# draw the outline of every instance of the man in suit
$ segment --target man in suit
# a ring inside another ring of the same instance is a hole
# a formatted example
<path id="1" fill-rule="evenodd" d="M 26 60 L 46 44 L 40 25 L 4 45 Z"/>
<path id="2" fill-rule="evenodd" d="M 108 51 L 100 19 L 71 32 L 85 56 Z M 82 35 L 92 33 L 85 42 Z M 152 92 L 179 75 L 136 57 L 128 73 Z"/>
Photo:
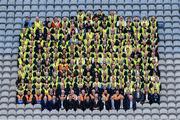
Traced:
<path id="1" fill-rule="evenodd" d="M 71 90 L 69 95 L 67 97 L 66 106 L 65 104 L 66 108 L 64 109 L 68 110 L 71 109 L 69 110 L 73 109 L 76 110 L 78 106 L 78 98 L 76 94 L 75 95 L 74 90 Z"/>
<path id="2" fill-rule="evenodd" d="M 92 110 L 102 110 L 103 108 L 103 104 L 101 100 L 99 98 L 97 93 L 96 92 L 94 100 L 92 102 Z"/>
<path id="3" fill-rule="evenodd" d="M 92 103 L 89 96 L 86 96 L 86 99 L 84 105 L 86 110 L 87 109 L 91 109 L 92 107 Z"/>
<path id="4" fill-rule="evenodd" d="M 154 92 L 153 96 L 152 94 L 153 102 L 156 103 L 160 104 L 160 96 L 158 92 L 157 93 L 157 89 L 155 89 Z"/>
<path id="5" fill-rule="evenodd" d="M 126 95 L 125 98 L 124 102 L 123 106 L 124 104 L 124 109 L 126 110 L 131 109 L 135 110 L 136 108 L 136 102 L 132 95 L 130 94 L 131 95 Z"/>
<path id="6" fill-rule="evenodd" d="M 52 109 L 58 110 L 59 112 L 59 102 L 56 97 L 57 96 L 53 96 L 52 100 L 51 101 Z"/>
<path id="7" fill-rule="evenodd" d="M 50 111 L 52 110 L 52 107 L 49 101 L 48 102 L 48 97 L 46 96 L 44 96 L 42 100 L 41 105 L 42 109 L 41 107 L 42 110 L 46 109 Z"/>
<path id="8" fill-rule="evenodd" d="M 68 97 L 65 107 L 66 111 L 69 110 L 75 109 L 73 110 L 77 109 L 75 107 L 75 100 L 74 100 L 72 95 L 68 95 Z"/>
<path id="9" fill-rule="evenodd" d="M 153 100 L 152 98 L 152 94 L 149 92 L 149 88 L 145 87 L 144 90 L 142 98 L 141 103 L 142 104 L 149 102 L 151 104 Z"/>
<path id="10" fill-rule="evenodd" d="M 133 94 L 133 96 L 136 101 L 137 102 L 141 102 L 143 95 L 142 91 L 138 88 L 137 87 Z"/>

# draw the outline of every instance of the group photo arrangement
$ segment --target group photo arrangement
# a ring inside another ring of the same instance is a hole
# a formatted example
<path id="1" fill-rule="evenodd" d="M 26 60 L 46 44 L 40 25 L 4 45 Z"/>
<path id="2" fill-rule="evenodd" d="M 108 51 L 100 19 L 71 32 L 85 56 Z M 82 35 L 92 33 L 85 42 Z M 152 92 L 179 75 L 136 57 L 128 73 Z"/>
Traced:
<path id="1" fill-rule="evenodd" d="M 119 15 L 114 11 L 109 11 L 109 15 L 105 15 L 100 8 L 96 14 L 90 11 L 77 10 L 77 16 L 63 17 L 55 16 L 54 18 L 46 17 L 44 22 L 37 16 L 33 22 L 28 15 L 24 20 L 23 27 L 19 36 L 18 69 L 18 78 L 16 82 L 17 89 L 16 100 L 16 104 L 41 104 L 42 110 L 46 109 L 50 111 L 63 109 L 67 110 L 75 110 L 80 109 L 84 111 L 85 109 L 94 110 L 114 110 L 122 109 L 126 110 L 131 109 L 135 110 L 139 103 L 143 105 L 144 103 L 153 104 L 160 104 L 160 93 L 161 89 L 160 76 L 160 72 L 158 66 L 159 57 L 158 50 L 158 44 L 159 40 L 158 33 L 158 22 L 155 16 L 146 17 L 132 16 L 123 16 Z"/>

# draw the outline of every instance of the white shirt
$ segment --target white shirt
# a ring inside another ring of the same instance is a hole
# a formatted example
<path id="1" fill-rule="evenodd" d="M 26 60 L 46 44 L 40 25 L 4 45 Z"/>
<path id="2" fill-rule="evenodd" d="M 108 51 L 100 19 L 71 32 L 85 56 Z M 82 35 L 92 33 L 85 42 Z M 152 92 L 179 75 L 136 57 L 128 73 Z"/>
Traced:
<path id="1" fill-rule="evenodd" d="M 137 98 L 141 97 L 140 96 L 140 93 L 138 91 L 137 93 Z"/>
<path id="2" fill-rule="evenodd" d="M 130 109 L 133 108 L 133 103 L 134 102 L 130 101 Z"/>

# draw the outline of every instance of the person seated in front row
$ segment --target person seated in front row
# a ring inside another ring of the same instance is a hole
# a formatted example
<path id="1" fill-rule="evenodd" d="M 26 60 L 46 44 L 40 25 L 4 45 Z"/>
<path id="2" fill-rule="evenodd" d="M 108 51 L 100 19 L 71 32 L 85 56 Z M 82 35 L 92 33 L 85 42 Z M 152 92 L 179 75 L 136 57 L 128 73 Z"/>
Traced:
<path id="1" fill-rule="evenodd" d="M 102 99 L 104 104 L 104 108 L 107 110 L 110 110 L 111 109 L 111 105 L 110 101 L 111 103 L 110 99 L 110 95 L 106 89 L 105 89 L 102 95 Z"/>
<path id="2" fill-rule="evenodd" d="M 124 98 L 124 96 L 119 93 L 119 89 L 118 91 L 117 89 L 114 95 L 113 94 L 111 98 L 112 108 L 118 110 L 119 110 L 121 105 L 121 102 Z"/>
<path id="3" fill-rule="evenodd" d="M 18 91 L 17 94 L 16 99 L 16 103 L 19 104 L 24 104 L 25 98 L 25 96 L 24 96 L 22 91 Z"/>
<path id="4" fill-rule="evenodd" d="M 130 93 L 129 95 L 125 95 L 125 100 L 124 98 L 123 104 L 124 110 L 132 109 L 135 110 L 136 108 L 136 101 Z"/>
<path id="5" fill-rule="evenodd" d="M 84 89 L 83 89 L 80 94 L 79 97 L 79 103 L 80 101 L 79 105 L 80 103 L 80 109 L 81 107 L 83 111 L 84 110 L 86 109 L 86 106 L 85 106 L 87 94 L 86 94 Z"/>
<path id="6" fill-rule="evenodd" d="M 156 87 L 152 87 L 150 90 L 149 104 L 156 103 L 160 104 L 160 96 Z"/>
<path id="7" fill-rule="evenodd" d="M 153 102 L 153 103 L 157 103 L 160 104 L 160 96 L 156 88 L 155 88 L 153 96 L 152 94 Z"/>
<path id="8" fill-rule="evenodd" d="M 33 96 L 30 90 L 29 89 L 26 96 L 25 94 L 25 103 L 27 104 L 32 103 L 32 100 Z"/>
<path id="9" fill-rule="evenodd" d="M 50 111 L 52 110 L 52 107 L 49 100 L 48 101 L 48 97 L 45 95 L 42 100 L 41 104 L 41 108 L 42 110 L 46 109 Z"/>
<path id="10" fill-rule="evenodd" d="M 90 110 L 102 110 L 103 108 L 103 104 L 101 100 L 100 98 L 99 100 L 99 97 L 97 93 L 96 93 L 94 97 L 94 100 L 92 100 L 92 109 Z"/>
<path id="11" fill-rule="evenodd" d="M 68 94 L 67 99 L 65 107 L 66 110 L 72 110 L 72 109 L 76 110 L 78 105 L 78 100 L 77 102 L 78 98 L 77 96 L 74 92 L 74 90 L 71 90 L 69 96 Z"/>
<path id="12" fill-rule="evenodd" d="M 36 90 L 36 94 L 34 95 L 35 99 L 35 104 L 41 104 L 42 98 L 43 96 L 40 92 L 40 90 Z"/>
<path id="13" fill-rule="evenodd" d="M 59 96 L 59 106 L 62 110 L 63 109 L 65 108 L 67 95 L 66 95 L 64 90 L 61 90 L 61 94 Z"/>
<path id="14" fill-rule="evenodd" d="M 136 101 L 137 102 L 141 102 L 143 97 L 143 95 L 142 91 L 138 88 L 135 88 L 137 89 L 133 92 L 133 96 Z"/>
<path id="15" fill-rule="evenodd" d="M 74 109 L 72 110 L 76 110 L 77 109 L 76 105 L 77 107 L 77 104 L 75 100 L 74 98 L 73 100 L 73 95 L 69 94 L 67 98 L 67 101 L 65 107 L 66 111 Z"/>
<path id="16" fill-rule="evenodd" d="M 86 99 L 84 103 L 85 107 L 85 109 L 91 109 L 92 105 L 92 101 L 91 101 L 89 96 L 86 96 Z"/>
<path id="17" fill-rule="evenodd" d="M 51 99 L 51 103 L 52 109 L 60 111 L 59 110 L 59 100 L 57 100 L 56 96 L 53 96 L 52 101 Z"/>

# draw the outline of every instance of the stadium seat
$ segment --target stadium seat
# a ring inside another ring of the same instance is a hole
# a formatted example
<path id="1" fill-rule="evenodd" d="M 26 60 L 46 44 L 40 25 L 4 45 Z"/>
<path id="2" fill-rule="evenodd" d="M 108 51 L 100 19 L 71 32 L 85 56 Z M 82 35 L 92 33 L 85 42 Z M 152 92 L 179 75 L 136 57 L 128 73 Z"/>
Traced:
<path id="1" fill-rule="evenodd" d="M 54 5 L 54 1 L 56 0 L 48 0 L 46 1 L 47 5 Z M 67 4 L 68 2 L 68 0 L 67 0 Z"/>

